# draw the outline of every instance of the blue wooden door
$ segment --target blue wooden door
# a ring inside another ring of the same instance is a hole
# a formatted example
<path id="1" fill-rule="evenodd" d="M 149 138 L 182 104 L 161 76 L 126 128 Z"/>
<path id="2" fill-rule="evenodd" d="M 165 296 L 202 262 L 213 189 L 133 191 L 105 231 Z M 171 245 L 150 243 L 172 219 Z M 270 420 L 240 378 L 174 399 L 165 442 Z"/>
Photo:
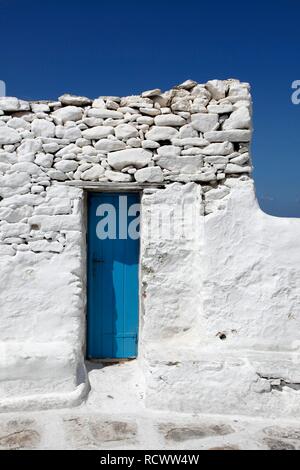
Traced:
<path id="1" fill-rule="evenodd" d="M 87 354 L 89 358 L 132 358 L 137 356 L 139 302 L 139 288 L 138 281 L 139 259 L 139 195 L 135 193 L 91 193 L 88 200 L 88 311 L 87 328 L 88 332 L 87 345 Z"/>

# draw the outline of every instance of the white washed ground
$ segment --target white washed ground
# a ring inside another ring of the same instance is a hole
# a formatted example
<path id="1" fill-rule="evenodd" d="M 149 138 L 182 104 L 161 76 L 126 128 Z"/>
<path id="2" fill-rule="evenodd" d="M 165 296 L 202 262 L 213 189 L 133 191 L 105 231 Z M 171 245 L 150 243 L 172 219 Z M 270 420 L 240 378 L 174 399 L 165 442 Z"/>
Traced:
<path id="1" fill-rule="evenodd" d="M 190 449 L 194 450 L 223 449 L 227 450 L 254 449 L 266 450 L 271 449 L 300 449 L 300 422 L 291 420 L 275 420 L 248 418 L 237 416 L 226 417 L 217 415 L 187 414 L 146 410 L 143 405 L 143 393 L 136 361 L 129 363 L 103 367 L 96 364 L 89 364 L 89 375 L 91 390 L 87 402 L 77 408 L 34 412 L 4 413 L 0 414 L 0 449 L 100 449 L 104 450 L 117 449 Z"/>

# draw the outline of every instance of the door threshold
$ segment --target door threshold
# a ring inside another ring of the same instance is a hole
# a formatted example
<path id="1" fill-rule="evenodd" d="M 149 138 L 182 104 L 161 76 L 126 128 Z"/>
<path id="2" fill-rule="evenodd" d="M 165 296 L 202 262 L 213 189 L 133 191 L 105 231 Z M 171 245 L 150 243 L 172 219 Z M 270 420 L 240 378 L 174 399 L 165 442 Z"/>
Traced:
<path id="1" fill-rule="evenodd" d="M 136 359 L 136 357 L 132 358 L 114 358 L 96 359 L 88 358 L 87 361 L 93 363 L 102 364 L 102 363 L 106 365 L 113 364 L 118 364 L 123 363 L 130 362 Z"/>

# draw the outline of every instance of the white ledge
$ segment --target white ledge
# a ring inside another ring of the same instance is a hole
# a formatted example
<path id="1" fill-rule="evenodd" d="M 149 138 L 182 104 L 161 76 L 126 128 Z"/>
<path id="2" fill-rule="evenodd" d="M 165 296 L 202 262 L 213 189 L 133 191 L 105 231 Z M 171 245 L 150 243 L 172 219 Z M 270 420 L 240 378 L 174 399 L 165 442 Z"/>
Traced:
<path id="1" fill-rule="evenodd" d="M 84 189 L 89 190 L 106 190 L 119 191 L 126 190 L 131 191 L 142 190 L 146 188 L 164 188 L 166 185 L 163 183 L 128 183 L 106 182 L 99 182 L 77 181 L 66 181 L 62 182 L 58 182 L 58 184 L 63 185 L 73 186 Z"/>

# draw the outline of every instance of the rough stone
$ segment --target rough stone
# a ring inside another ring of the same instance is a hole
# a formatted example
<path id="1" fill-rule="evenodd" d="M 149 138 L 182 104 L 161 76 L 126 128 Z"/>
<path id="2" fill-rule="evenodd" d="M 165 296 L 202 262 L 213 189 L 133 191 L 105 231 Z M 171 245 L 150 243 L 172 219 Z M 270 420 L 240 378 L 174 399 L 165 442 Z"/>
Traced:
<path id="1" fill-rule="evenodd" d="M 111 181 L 114 182 L 128 182 L 132 181 L 132 179 L 130 175 L 125 173 L 108 170 L 106 170 L 105 173 L 106 178 Z"/>
<path id="2" fill-rule="evenodd" d="M 128 149 L 120 151 L 109 153 L 108 158 L 108 162 L 111 167 L 117 170 L 121 170 L 126 167 L 131 165 L 138 169 L 144 167 L 149 164 L 152 158 L 152 152 L 144 149 Z"/>
<path id="3" fill-rule="evenodd" d="M 154 108 L 140 108 L 141 115 L 142 114 L 144 114 L 151 117 L 154 117 L 160 114 L 162 112 L 158 109 Z"/>
<path id="4" fill-rule="evenodd" d="M 84 124 L 89 127 L 102 126 L 104 124 L 104 120 L 100 118 L 94 117 L 87 117 L 82 119 L 83 124 Z"/>
<path id="5" fill-rule="evenodd" d="M 211 94 L 214 99 L 218 101 L 219 100 L 223 98 L 225 98 L 226 93 L 228 89 L 228 84 L 220 80 L 211 80 L 206 83 L 206 87 L 207 89 Z"/>
<path id="6" fill-rule="evenodd" d="M 0 449 L 5 450 L 17 450 L 36 449 L 39 444 L 41 439 L 40 434 L 36 427 L 34 420 L 30 419 L 13 419 L 1 426 L 0 439 Z"/>
<path id="7" fill-rule="evenodd" d="M 90 109 L 88 112 L 88 116 L 97 118 L 106 119 L 110 118 L 115 119 L 121 119 L 123 118 L 123 114 L 120 112 L 112 110 L 108 110 L 104 108 L 96 108 L 94 109 Z"/>
<path id="8" fill-rule="evenodd" d="M 45 252 L 60 253 L 63 251 L 63 245 L 59 243 L 54 241 L 51 242 L 46 240 L 41 240 L 37 241 L 33 241 L 28 243 L 30 250 L 37 253 L 41 252 Z"/>
<path id="9" fill-rule="evenodd" d="M 149 132 L 147 132 L 145 136 L 147 140 L 159 141 L 163 141 L 170 140 L 175 137 L 178 136 L 178 131 L 172 127 L 169 127 L 157 126 L 152 128 Z"/>
<path id="10" fill-rule="evenodd" d="M 63 158 L 67 155 L 76 155 L 80 153 L 81 151 L 80 147 L 79 149 L 75 144 L 70 144 L 65 146 L 58 152 L 56 153 L 56 157 Z"/>
<path id="11" fill-rule="evenodd" d="M 216 114 L 206 114 L 196 113 L 198 114 L 193 114 L 191 118 L 192 120 L 192 126 L 194 129 L 203 133 L 208 132 L 212 130 L 215 130 L 218 126 L 218 115 Z"/>
<path id="12" fill-rule="evenodd" d="M 76 171 L 76 170 L 78 166 L 78 162 L 77 162 L 70 160 L 62 160 L 62 161 L 55 163 L 54 167 L 58 170 L 66 173 L 69 172 Z"/>
<path id="13" fill-rule="evenodd" d="M 121 106 L 128 106 L 134 108 L 140 108 L 138 109 L 145 108 L 153 108 L 153 103 L 151 99 L 142 97 L 137 95 L 133 95 L 131 96 L 125 97 L 121 99 Z"/>
<path id="14" fill-rule="evenodd" d="M 157 88 L 158 89 L 154 89 L 143 92 L 141 96 L 143 97 L 141 98 L 151 98 L 157 96 L 161 94 L 161 90 Z"/>
<path id="15" fill-rule="evenodd" d="M 53 163 L 53 156 L 50 154 L 38 154 L 35 159 L 35 163 L 40 166 L 48 168 L 51 168 Z"/>
<path id="16" fill-rule="evenodd" d="M 13 246 L 7 245 L 0 245 L 0 256 L 14 256 L 15 254 L 15 250 L 11 247 Z M 0 438 L 0 450 L 1 448 L 1 436 Z"/>
<path id="17" fill-rule="evenodd" d="M 296 426 L 269 426 L 264 429 L 263 428 L 263 433 L 270 437 L 270 438 L 281 439 L 300 440 L 300 428 Z"/>
<path id="18" fill-rule="evenodd" d="M 244 165 L 244 164 L 249 162 L 250 160 L 250 158 L 249 153 L 244 153 L 244 154 L 236 156 L 237 157 L 232 158 L 231 159 L 229 155 L 230 160 L 230 164 L 231 163 L 239 165 Z"/>
<path id="19" fill-rule="evenodd" d="M 71 106 L 75 106 L 84 107 L 92 104 L 92 100 L 86 97 L 78 96 L 69 94 L 65 94 L 59 97 L 59 101 L 64 105 Z"/>
<path id="20" fill-rule="evenodd" d="M 141 169 L 136 171 L 134 175 L 136 181 L 140 183 L 147 183 L 145 182 L 152 183 L 158 183 L 163 182 L 164 176 L 163 178 L 163 173 L 160 167 L 153 166 L 155 167 L 150 167 Z"/>
<path id="21" fill-rule="evenodd" d="M 187 125 L 182 126 L 179 130 L 178 138 L 181 139 L 193 137 L 198 137 L 198 133 L 193 127 L 191 124 L 187 124 Z"/>
<path id="22" fill-rule="evenodd" d="M 231 174 L 246 173 L 250 173 L 252 172 L 252 168 L 249 166 L 241 166 L 236 164 L 230 163 L 228 164 L 227 165 L 225 171 L 226 174 Z"/>
<path id="23" fill-rule="evenodd" d="M 234 433 L 234 430 L 231 426 L 222 424 L 218 425 L 210 425 L 206 424 L 195 426 L 194 424 L 186 425 L 183 427 L 179 427 L 174 424 L 161 424 L 159 427 L 160 432 L 163 434 L 166 441 L 178 442 L 182 442 L 197 439 L 202 439 L 214 436 L 225 436 Z"/>
<path id="24" fill-rule="evenodd" d="M 207 169 L 205 167 L 201 173 L 193 174 L 191 175 L 190 180 L 191 181 L 205 183 L 211 183 L 215 181 L 216 180 L 216 176 L 215 172 L 211 169 Z"/>
<path id="25" fill-rule="evenodd" d="M 193 89 L 197 84 L 197 82 L 189 79 L 180 84 L 175 87 L 179 89 L 189 90 Z"/>
<path id="26" fill-rule="evenodd" d="M 201 148 L 197 147 L 191 147 L 185 150 L 181 150 L 181 155 L 185 156 L 188 155 L 202 155 L 202 151 Z"/>
<path id="27" fill-rule="evenodd" d="M 16 163 L 11 167 L 12 171 L 16 173 L 21 172 L 23 172 L 32 175 L 38 175 L 42 174 L 42 172 L 39 167 L 35 164 L 31 162 L 19 162 L 21 163 Z"/>
<path id="28" fill-rule="evenodd" d="M 162 168 L 172 171 L 177 171 L 183 173 L 190 174 L 192 175 L 199 172 L 203 166 L 203 161 L 201 157 L 195 156 L 174 156 L 171 158 L 168 156 L 160 156 L 160 155 L 155 158 L 156 163 Z"/>
<path id="29" fill-rule="evenodd" d="M 227 196 L 230 192 L 229 188 L 225 186 L 222 187 L 214 188 L 209 191 L 206 196 L 206 200 L 209 201 L 219 200 L 222 199 Z"/>
<path id="30" fill-rule="evenodd" d="M 211 131 L 204 134 L 204 138 L 211 142 L 223 142 L 227 141 L 234 142 L 250 142 L 251 138 L 251 131 L 247 130 L 227 130 L 223 131 Z"/>
<path id="31" fill-rule="evenodd" d="M 44 151 L 44 152 L 49 153 L 55 153 L 59 151 L 60 147 L 57 143 L 54 142 L 54 143 L 43 144 L 42 147 Z"/>
<path id="32" fill-rule="evenodd" d="M 65 173 L 64 173 L 61 171 L 55 169 L 51 169 L 47 171 L 47 175 L 52 179 L 55 181 L 64 181 L 68 179 L 68 178 Z"/>
<path id="33" fill-rule="evenodd" d="M 162 114 L 164 115 L 159 115 L 155 117 L 154 121 L 156 126 L 169 126 L 180 127 L 186 124 L 186 120 L 181 117 L 177 115 L 173 114 Z"/>
<path id="34" fill-rule="evenodd" d="M 103 167 L 100 165 L 95 165 L 89 169 L 85 171 L 81 174 L 81 179 L 85 181 L 97 181 L 103 176 L 105 171 Z"/>
<path id="35" fill-rule="evenodd" d="M 171 145 L 164 145 L 166 146 L 161 146 L 157 151 L 158 155 L 161 156 L 174 157 L 180 155 L 181 150 L 179 147 Z"/>
<path id="36" fill-rule="evenodd" d="M 125 444 L 136 442 L 137 436 L 137 426 L 134 422 L 126 421 L 103 420 L 103 418 L 90 416 L 91 417 L 76 417 L 64 418 L 64 425 L 67 435 L 67 441 L 71 443 L 74 448 L 98 448 L 106 444 L 106 445 L 110 446 L 114 443 Z"/>
<path id="37" fill-rule="evenodd" d="M 20 108 L 20 102 L 17 98 L 13 97 L 0 97 L 0 110 L 8 112 L 14 112 L 19 110 Z"/>
<path id="38" fill-rule="evenodd" d="M 172 103 L 171 108 L 173 112 L 190 112 L 191 110 L 191 100 L 184 98 L 183 99 L 179 99 L 178 101 Z"/>
<path id="39" fill-rule="evenodd" d="M 48 104 L 42 103 L 32 103 L 31 105 L 31 109 L 33 113 L 48 113 L 50 112 L 50 108 Z"/>
<path id="40" fill-rule="evenodd" d="M 30 123 L 29 123 L 22 118 L 15 117 L 10 119 L 7 122 L 7 126 L 12 128 L 15 129 L 21 129 L 26 130 L 30 129 Z M 4 123 L 3 124 L 4 126 Z"/>
<path id="41" fill-rule="evenodd" d="M 140 148 L 142 146 L 142 142 L 140 138 L 129 138 L 127 141 L 127 145 L 134 148 Z"/>
<path id="42" fill-rule="evenodd" d="M 234 150 L 234 148 L 231 142 L 225 142 L 227 141 L 220 143 L 213 143 L 204 148 L 202 151 L 203 154 L 209 156 L 226 156 L 231 154 Z"/>
<path id="43" fill-rule="evenodd" d="M 137 123 L 141 125 L 149 125 L 149 126 L 153 125 L 154 121 L 154 119 L 152 117 L 148 116 L 141 116 L 137 118 Z"/>
<path id="44" fill-rule="evenodd" d="M 211 164 L 219 164 L 226 165 L 228 162 L 228 157 L 224 156 L 206 156 L 204 159 L 205 162 Z"/>
<path id="45" fill-rule="evenodd" d="M 0 239 L 4 240 L 5 239 L 11 237 L 25 237 L 27 236 L 29 232 L 29 228 L 28 224 L 24 223 L 14 223 L 0 222 Z"/>
<path id="46" fill-rule="evenodd" d="M 126 147 L 125 143 L 117 139 L 100 139 L 95 145 L 95 149 L 101 152 L 105 153 L 112 152 L 125 149 Z"/>
<path id="47" fill-rule="evenodd" d="M 145 149 L 151 149 L 149 150 L 158 149 L 160 146 L 161 145 L 157 142 L 150 140 L 145 140 L 143 141 L 142 142 L 142 147 Z"/>
<path id="48" fill-rule="evenodd" d="M 35 119 L 32 123 L 31 127 L 32 133 L 33 133 L 35 137 L 54 137 L 55 135 L 55 125 L 51 122 L 45 119 Z"/>
<path id="49" fill-rule="evenodd" d="M 20 142 L 21 138 L 20 134 L 15 130 L 7 126 L 1 126 L 0 129 L 0 145 L 5 145 L 14 144 L 18 142 Z"/>
<path id="50" fill-rule="evenodd" d="M 52 113 L 52 116 L 56 124 L 63 124 L 69 121 L 79 121 L 82 117 L 83 113 L 82 109 L 76 106 L 67 106 L 57 110 Z"/>
<path id="51" fill-rule="evenodd" d="M 32 185 L 31 190 L 32 193 L 35 194 L 40 194 L 44 191 L 44 187 L 40 185 Z"/>
<path id="52" fill-rule="evenodd" d="M 287 451 L 296 450 L 296 447 L 290 442 L 277 439 L 265 438 L 263 441 L 267 446 L 269 450 L 276 451 Z"/>
<path id="53" fill-rule="evenodd" d="M 11 169 L 11 165 L 10 163 L 6 163 L 0 162 L 0 172 L 3 173 L 4 173 Z"/>
<path id="54" fill-rule="evenodd" d="M 114 128 L 109 126 L 97 126 L 83 131 L 82 134 L 83 137 L 89 140 L 99 140 L 107 137 L 110 135 L 114 135 Z"/>
<path id="55" fill-rule="evenodd" d="M 202 138 L 196 137 L 189 137 L 191 138 L 177 139 L 172 139 L 172 144 L 178 146 L 182 147 L 187 146 L 204 147 L 208 146 L 209 142 L 206 140 Z"/>
<path id="56" fill-rule="evenodd" d="M 249 102 L 250 101 L 249 84 L 242 83 L 236 82 L 234 82 L 230 84 L 228 98 L 230 101 L 234 103 L 238 101 L 243 101 L 245 100 Z"/>
<path id="57" fill-rule="evenodd" d="M 18 194 L 24 194 L 28 192 L 30 187 L 30 176 L 25 172 L 18 172 L 4 175 L 0 175 L 0 198 L 8 198 L 11 196 Z"/>
<path id="58" fill-rule="evenodd" d="M 81 130 L 77 127 L 70 127 L 64 131 L 63 138 L 69 140 L 70 142 L 74 142 L 82 136 Z"/>
<path id="59" fill-rule="evenodd" d="M 233 106 L 230 102 L 229 104 L 222 103 L 220 104 L 212 104 L 207 106 L 207 109 L 209 113 L 222 114 L 230 114 L 233 110 Z"/>
<path id="60" fill-rule="evenodd" d="M 121 140 L 125 139 L 126 140 L 132 138 L 138 137 L 139 134 L 137 129 L 132 125 L 128 124 L 121 124 L 116 127 L 115 130 L 116 137 Z"/>
<path id="61" fill-rule="evenodd" d="M 246 107 L 240 107 L 240 108 L 233 112 L 230 116 L 223 124 L 223 130 L 242 129 L 250 129 L 251 123 L 251 119 L 249 109 Z"/>

